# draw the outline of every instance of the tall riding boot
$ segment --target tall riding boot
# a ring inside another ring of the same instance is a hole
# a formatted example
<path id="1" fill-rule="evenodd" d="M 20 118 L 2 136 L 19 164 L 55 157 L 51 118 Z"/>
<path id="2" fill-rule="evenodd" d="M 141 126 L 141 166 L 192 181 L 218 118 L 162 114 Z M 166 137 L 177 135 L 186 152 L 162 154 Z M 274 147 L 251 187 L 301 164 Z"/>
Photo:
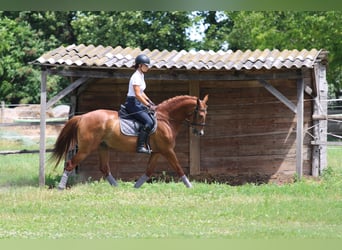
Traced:
<path id="1" fill-rule="evenodd" d="M 145 144 L 149 135 L 149 131 L 144 128 L 139 132 L 139 133 L 137 141 L 137 145 L 136 152 L 138 153 L 142 153 L 151 154 L 151 150 L 145 148 Z"/>

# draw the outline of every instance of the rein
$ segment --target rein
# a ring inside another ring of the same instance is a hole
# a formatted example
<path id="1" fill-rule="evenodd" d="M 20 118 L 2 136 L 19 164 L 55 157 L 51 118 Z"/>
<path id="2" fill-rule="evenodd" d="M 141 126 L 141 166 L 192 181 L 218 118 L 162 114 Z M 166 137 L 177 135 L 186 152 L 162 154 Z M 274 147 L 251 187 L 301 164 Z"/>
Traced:
<path id="1" fill-rule="evenodd" d="M 170 117 L 169 120 L 174 121 L 178 123 L 183 124 L 183 123 L 187 125 L 192 128 L 195 126 L 206 126 L 206 123 L 196 123 L 192 121 L 192 123 L 189 118 L 191 116 L 192 116 L 196 117 L 199 111 L 200 112 L 205 112 L 208 110 L 204 109 L 200 109 L 199 110 L 198 105 L 197 105 L 195 109 L 191 112 L 188 114 L 188 118 L 187 118 L 183 121 L 181 121 L 174 119 Z"/>

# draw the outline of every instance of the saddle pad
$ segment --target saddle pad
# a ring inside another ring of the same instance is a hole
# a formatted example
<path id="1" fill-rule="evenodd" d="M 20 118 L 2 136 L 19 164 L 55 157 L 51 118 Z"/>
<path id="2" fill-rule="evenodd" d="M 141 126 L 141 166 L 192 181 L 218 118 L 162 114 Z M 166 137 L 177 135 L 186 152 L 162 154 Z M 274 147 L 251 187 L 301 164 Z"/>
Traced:
<path id="1" fill-rule="evenodd" d="M 138 136 L 139 132 L 140 124 L 137 122 L 132 120 L 126 119 L 124 119 L 120 118 L 120 127 L 121 131 L 124 135 L 133 136 Z"/>
<path id="2" fill-rule="evenodd" d="M 134 120 L 120 118 L 120 129 L 122 134 L 129 136 L 138 136 L 141 125 L 140 123 Z M 151 134 L 155 132 L 157 127 L 157 119 L 155 119 L 155 124 L 153 128 L 150 133 Z"/>

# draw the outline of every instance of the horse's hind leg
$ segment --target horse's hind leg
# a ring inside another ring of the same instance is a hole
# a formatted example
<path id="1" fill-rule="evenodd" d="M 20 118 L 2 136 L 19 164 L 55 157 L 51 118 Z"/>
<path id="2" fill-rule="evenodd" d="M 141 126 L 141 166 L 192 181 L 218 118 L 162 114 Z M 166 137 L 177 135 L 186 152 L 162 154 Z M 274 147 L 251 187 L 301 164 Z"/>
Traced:
<path id="1" fill-rule="evenodd" d="M 145 174 L 142 175 L 137 181 L 134 186 L 136 188 L 138 188 L 142 186 L 151 176 L 156 166 L 157 161 L 160 155 L 159 153 L 154 153 L 152 152 L 150 157 L 149 159 L 148 166 L 146 170 Z"/>
<path id="2" fill-rule="evenodd" d="M 99 156 L 100 165 L 100 169 L 103 174 L 106 178 L 110 185 L 115 186 L 117 186 L 118 185 L 115 179 L 112 175 L 110 171 L 109 160 L 109 151 L 108 147 L 104 144 L 100 144 L 100 146 L 98 150 Z"/>
<path id="3" fill-rule="evenodd" d="M 67 184 L 68 178 L 75 167 L 89 154 L 88 152 L 84 152 L 80 150 L 72 157 L 72 159 L 67 161 L 62 177 L 58 186 L 58 189 L 61 190 L 65 189 Z"/>

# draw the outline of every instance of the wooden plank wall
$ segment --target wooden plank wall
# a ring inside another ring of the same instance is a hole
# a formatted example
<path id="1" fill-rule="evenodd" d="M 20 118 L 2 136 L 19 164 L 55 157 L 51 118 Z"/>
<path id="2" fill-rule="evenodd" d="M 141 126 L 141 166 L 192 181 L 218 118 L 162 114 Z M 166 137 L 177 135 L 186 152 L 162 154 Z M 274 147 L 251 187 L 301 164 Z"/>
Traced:
<path id="1" fill-rule="evenodd" d="M 204 137 L 200 138 L 200 174 L 244 176 L 262 175 L 271 178 L 278 175 L 293 175 L 296 170 L 296 115 L 270 93 L 258 82 L 258 81 L 247 80 L 243 81 L 199 81 L 200 98 L 209 93 L 207 124 Z M 124 102 L 127 91 L 128 79 L 115 80 L 111 79 L 101 79 L 82 87 L 77 102 L 77 112 L 82 113 L 101 108 L 118 110 L 119 106 Z M 114 177 L 124 180 L 133 180 L 139 177 L 144 172 L 149 156 L 136 154 L 111 152 L 111 169 Z M 159 103 L 168 98 L 189 93 L 189 81 L 155 80 L 150 80 L 146 91 L 154 102 Z M 185 126 L 177 138 L 176 153 L 185 172 L 189 174 L 189 129 Z M 268 82 L 296 105 L 297 99 L 297 91 L 296 80 L 268 80 Z M 96 154 L 92 154 L 82 164 L 79 169 L 79 173 L 85 178 L 99 179 L 102 175 L 98 169 L 98 162 Z M 311 174 L 311 137 L 306 133 L 304 139 L 304 154 L 303 175 Z M 312 103 L 305 94 L 304 111 L 304 130 L 312 126 Z M 174 172 L 164 159 L 159 159 L 156 175 L 164 172 L 168 175 L 174 176 Z"/>
<path id="2" fill-rule="evenodd" d="M 256 81 L 233 82 L 225 83 L 207 82 L 201 85 L 201 95 L 209 93 L 209 106 L 208 110 L 206 134 L 201 140 L 201 172 L 216 175 L 261 175 L 271 178 L 280 174 L 293 175 L 296 169 L 296 115 Z M 296 105 L 297 93 L 296 80 L 274 80 L 267 81 Z M 310 137 L 306 134 L 304 138 L 304 174 L 310 174 L 311 162 L 311 154 Z M 305 123 L 304 128 L 310 128 L 312 111 L 311 102 L 305 102 L 304 115 Z"/>

